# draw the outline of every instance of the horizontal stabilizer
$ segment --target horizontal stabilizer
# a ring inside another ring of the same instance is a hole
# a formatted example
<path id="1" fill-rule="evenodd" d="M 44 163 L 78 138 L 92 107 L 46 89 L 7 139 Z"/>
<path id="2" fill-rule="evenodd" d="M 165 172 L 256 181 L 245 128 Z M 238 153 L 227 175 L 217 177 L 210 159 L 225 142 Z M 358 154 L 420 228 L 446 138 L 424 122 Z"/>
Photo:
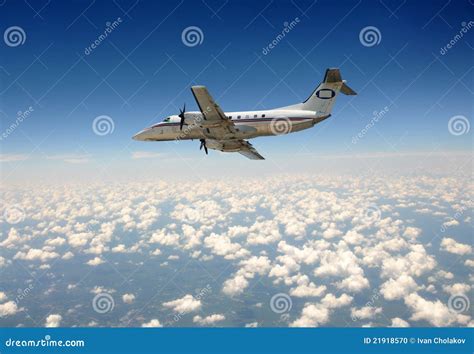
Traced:
<path id="1" fill-rule="evenodd" d="M 357 93 L 353 90 L 352 90 L 344 81 L 340 91 L 344 94 L 347 95 L 357 95 Z"/>

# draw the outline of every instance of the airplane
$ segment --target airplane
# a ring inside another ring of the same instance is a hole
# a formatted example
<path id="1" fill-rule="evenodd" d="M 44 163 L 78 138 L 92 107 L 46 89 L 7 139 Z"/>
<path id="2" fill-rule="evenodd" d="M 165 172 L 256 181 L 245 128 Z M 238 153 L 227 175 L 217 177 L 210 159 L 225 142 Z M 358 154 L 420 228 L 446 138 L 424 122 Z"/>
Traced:
<path id="1" fill-rule="evenodd" d="M 133 140 L 144 141 L 200 140 L 200 150 L 204 149 L 207 156 L 209 148 L 225 152 L 238 152 L 251 160 L 264 160 L 264 158 L 247 139 L 251 139 L 262 136 L 272 136 L 292 133 L 311 128 L 316 124 L 330 117 L 336 96 L 340 92 L 346 95 L 357 95 L 354 91 L 346 85 L 346 81 L 341 78 L 340 70 L 336 68 L 328 68 L 326 72 L 322 83 L 316 88 L 308 99 L 301 103 L 273 109 L 253 111 L 224 112 L 211 96 L 205 86 L 192 86 L 191 89 L 200 111 L 186 112 L 186 105 L 181 109 L 179 114 L 166 117 L 163 121 L 141 131 L 133 136 Z"/>

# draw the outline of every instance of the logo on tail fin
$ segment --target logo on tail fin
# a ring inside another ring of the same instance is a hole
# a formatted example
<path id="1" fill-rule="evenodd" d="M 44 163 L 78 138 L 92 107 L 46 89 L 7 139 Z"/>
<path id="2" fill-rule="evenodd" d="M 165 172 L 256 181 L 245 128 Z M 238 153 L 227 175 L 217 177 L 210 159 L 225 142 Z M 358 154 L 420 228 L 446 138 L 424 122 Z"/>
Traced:
<path id="1" fill-rule="evenodd" d="M 315 95 L 319 98 L 322 99 L 329 99 L 333 98 L 336 94 L 336 93 L 334 90 L 326 88 L 316 91 Z"/>

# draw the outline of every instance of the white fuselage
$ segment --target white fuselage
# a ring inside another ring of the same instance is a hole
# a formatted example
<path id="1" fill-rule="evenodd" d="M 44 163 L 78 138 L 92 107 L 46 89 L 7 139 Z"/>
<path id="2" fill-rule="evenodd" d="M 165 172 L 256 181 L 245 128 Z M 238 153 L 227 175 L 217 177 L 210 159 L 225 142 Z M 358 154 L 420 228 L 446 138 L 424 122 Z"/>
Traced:
<path id="1" fill-rule="evenodd" d="M 225 115 L 234 123 L 235 127 L 236 133 L 230 134 L 228 139 L 249 139 L 261 136 L 278 135 L 299 131 L 313 127 L 317 123 L 327 118 L 329 116 L 317 116 L 317 113 L 312 111 L 276 109 L 272 110 L 233 112 L 226 112 Z M 200 139 L 215 139 L 212 133 L 205 128 L 214 126 L 203 119 L 202 112 L 185 112 L 185 122 L 181 131 L 180 126 L 180 117 L 177 115 L 170 116 L 163 121 L 143 130 L 134 136 L 134 140 L 149 141 L 162 141 L 177 140 Z"/>

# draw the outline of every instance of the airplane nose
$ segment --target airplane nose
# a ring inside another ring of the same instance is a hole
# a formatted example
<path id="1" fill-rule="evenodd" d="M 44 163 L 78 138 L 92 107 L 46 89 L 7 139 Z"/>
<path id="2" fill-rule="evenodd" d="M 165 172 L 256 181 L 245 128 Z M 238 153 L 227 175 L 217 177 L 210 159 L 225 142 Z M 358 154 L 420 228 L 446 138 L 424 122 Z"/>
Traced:
<path id="1" fill-rule="evenodd" d="M 146 137 L 148 132 L 148 129 L 146 129 L 139 132 L 132 137 L 133 140 L 141 141 L 145 140 Z"/>
<path id="2" fill-rule="evenodd" d="M 141 139 L 142 132 L 140 132 L 132 136 L 132 139 L 135 140 L 139 141 L 143 139 Z"/>

